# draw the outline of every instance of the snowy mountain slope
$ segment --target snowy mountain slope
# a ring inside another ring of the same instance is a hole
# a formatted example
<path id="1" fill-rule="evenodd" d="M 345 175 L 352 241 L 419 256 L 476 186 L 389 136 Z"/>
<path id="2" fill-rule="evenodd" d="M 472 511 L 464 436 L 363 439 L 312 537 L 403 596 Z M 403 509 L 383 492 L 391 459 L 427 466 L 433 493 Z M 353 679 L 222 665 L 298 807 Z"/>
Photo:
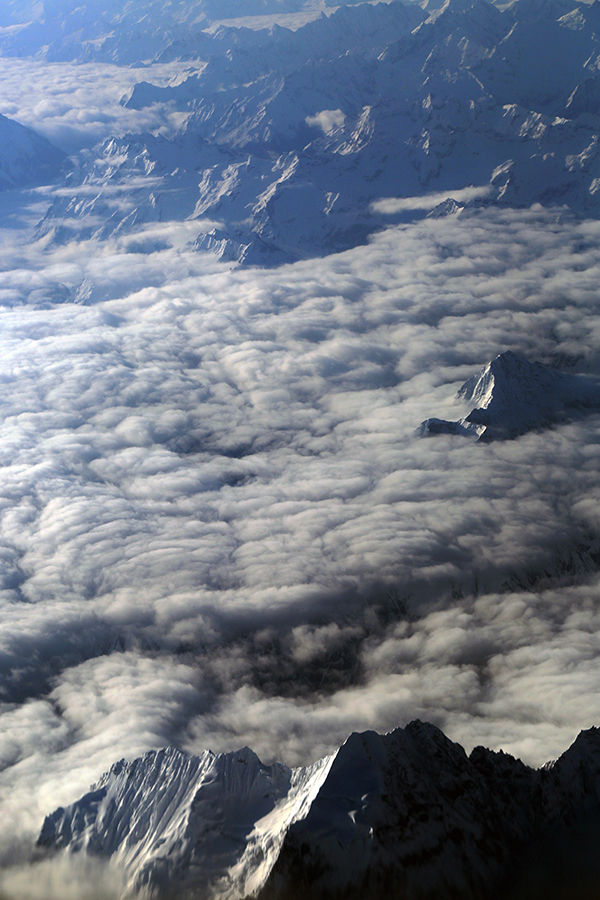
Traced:
<path id="1" fill-rule="evenodd" d="M 108 141 L 81 163 L 66 186 L 72 193 L 51 208 L 41 231 L 59 236 L 98 233 L 93 220 L 99 204 L 107 221 L 103 234 L 134 229 L 146 221 L 203 217 L 214 224 L 199 233 L 196 245 L 232 259 L 267 265 L 351 247 L 390 221 L 375 203 L 381 198 L 398 198 L 457 191 L 474 185 L 488 191 L 484 199 L 471 202 L 527 207 L 534 203 L 566 205 L 590 217 L 600 215 L 600 156 L 598 146 L 600 99 L 600 17 L 594 5 L 519 0 L 503 12 L 486 0 L 447 0 L 431 13 L 399 2 L 345 6 L 296 30 L 224 28 L 204 33 L 196 49 L 208 62 L 181 81 L 162 88 L 144 81 L 134 88 L 126 103 L 135 110 L 161 103 L 188 116 L 170 148 L 151 136 L 135 135 L 120 140 L 128 161 L 116 168 L 110 164 L 113 143 Z M 148 171 L 143 172 L 136 161 L 148 157 Z M 86 200 L 93 187 L 94 209 Z"/>
<path id="2" fill-rule="evenodd" d="M 202 88 L 216 89 L 223 80 L 230 86 L 255 81 L 262 76 L 274 73 L 285 75 L 301 70 L 310 62 L 325 62 L 335 60 L 348 54 L 375 60 L 389 43 L 410 34 L 427 16 L 418 6 L 400 2 L 380 3 L 366 3 L 353 7 L 341 7 L 328 16 L 324 15 L 295 31 L 278 27 L 270 30 L 252 31 L 244 29 L 217 32 L 215 36 L 228 35 L 231 45 L 226 54 L 212 54 L 202 78 Z"/>
<path id="3" fill-rule="evenodd" d="M 34 131 L 0 114 L 0 190 L 43 184 L 53 181 L 58 177 L 65 158 L 63 153 Z"/>
<path id="4" fill-rule="evenodd" d="M 67 190 L 55 202 L 39 225 L 38 233 L 41 237 L 50 233 L 58 243 L 68 240 L 76 228 L 78 237 L 103 237 L 126 230 L 147 222 L 180 219 L 193 216 L 197 204 L 198 172 L 201 165 L 211 169 L 218 165 L 224 167 L 231 165 L 232 155 L 226 149 L 210 146 L 194 135 L 183 135 L 170 141 L 158 135 L 143 134 L 108 139 L 92 151 L 81 156 L 79 165 L 66 176 L 65 185 L 67 189 L 74 185 L 72 194 Z"/>
<path id="5" fill-rule="evenodd" d="M 581 377 L 562 373 L 538 363 L 530 363 L 524 357 L 507 350 L 498 356 L 462 386 L 457 395 L 459 400 L 475 406 L 467 415 L 454 422 L 432 418 L 424 421 L 419 430 L 423 436 L 445 433 L 452 434 L 477 435 L 480 440 L 490 440 L 512 438 L 531 430 L 545 428 L 579 411 L 600 409 L 600 385 Z"/>
<path id="6" fill-rule="evenodd" d="M 415 721 L 406 727 L 383 737 L 372 732 L 352 735 L 337 755 L 308 815 L 291 826 L 264 897 L 282 897 L 291 884 L 301 884 L 300 896 L 325 897 L 342 886 L 346 897 L 409 896 L 437 896 L 445 889 L 464 899 L 481 896 L 500 876 L 509 862 L 509 846 L 531 832 L 531 771 L 510 756 L 502 760 L 504 777 L 513 780 L 513 795 L 498 797 L 460 746 L 452 743 L 437 728 Z"/>
<path id="7" fill-rule="evenodd" d="M 384 736 L 371 732 L 353 734 L 335 754 L 307 768 L 291 770 L 281 764 L 265 767 L 247 747 L 236 753 L 190 757 L 173 748 L 151 753 L 131 763 L 119 762 L 80 801 L 45 818 L 38 847 L 112 857 L 126 869 L 130 887 L 149 888 L 153 896 L 235 898 L 258 896 L 263 900 L 287 898 L 363 897 L 442 898 L 459 896 L 464 900 L 502 895 L 502 886 L 518 873 L 533 844 L 539 852 L 557 834 L 564 843 L 577 828 L 600 826 L 600 733 L 597 728 L 581 733 L 570 749 L 554 763 L 536 772 L 506 754 L 476 748 L 469 757 L 432 725 L 415 722 Z"/>

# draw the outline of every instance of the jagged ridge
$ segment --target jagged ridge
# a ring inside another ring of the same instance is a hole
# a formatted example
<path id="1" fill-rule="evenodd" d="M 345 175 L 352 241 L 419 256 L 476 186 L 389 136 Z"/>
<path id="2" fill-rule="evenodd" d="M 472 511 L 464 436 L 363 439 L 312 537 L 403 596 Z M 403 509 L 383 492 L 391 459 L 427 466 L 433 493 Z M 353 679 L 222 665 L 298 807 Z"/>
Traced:
<path id="1" fill-rule="evenodd" d="M 173 748 L 151 753 L 131 763 L 118 762 L 82 800 L 45 818 L 38 844 L 42 849 L 92 852 L 118 860 L 129 875 L 129 888 L 147 886 L 156 897 L 235 898 L 258 896 L 262 900 L 347 898 L 451 898 L 486 900 L 493 896 L 509 896 L 515 879 L 520 877 L 528 855 L 534 847 L 538 858 L 557 836 L 564 843 L 578 830 L 600 829 L 600 732 L 596 727 L 581 733 L 570 749 L 554 763 L 535 771 L 507 754 L 476 748 L 469 756 L 434 726 L 417 721 L 383 736 L 373 732 L 352 735 L 337 752 L 310 767 L 292 770 L 280 764 L 265 767 L 247 747 L 236 753 L 191 757 Z"/>

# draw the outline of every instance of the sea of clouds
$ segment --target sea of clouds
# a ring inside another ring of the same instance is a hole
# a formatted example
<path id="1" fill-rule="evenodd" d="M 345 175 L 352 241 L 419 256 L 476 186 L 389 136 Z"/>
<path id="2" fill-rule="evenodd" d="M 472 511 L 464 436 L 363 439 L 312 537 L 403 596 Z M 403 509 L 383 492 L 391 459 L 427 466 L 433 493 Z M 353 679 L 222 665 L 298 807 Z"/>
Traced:
<path id="1" fill-rule="evenodd" d="M 136 83 L 151 77 L 153 84 L 163 86 L 203 67 L 204 63 L 197 62 L 153 64 L 152 69 L 121 66 L 104 63 L 77 64 L 73 63 L 50 63 L 36 59 L 0 58 L 0 114 L 16 119 L 22 124 L 35 130 L 65 152 L 72 153 L 92 146 L 110 135 L 120 136 L 128 132 L 150 131 L 168 135 L 181 123 L 181 115 L 169 107 L 156 105 L 140 111 L 126 108 L 123 103 Z"/>
<path id="2" fill-rule="evenodd" d="M 600 617 L 598 605 L 600 414 L 507 442 L 484 445 L 454 436 L 419 439 L 414 430 L 429 415 L 455 420 L 466 411 L 455 397 L 461 384 L 504 349 L 591 376 L 600 374 L 600 222 L 575 221 L 565 210 L 481 210 L 389 228 L 354 250 L 273 270 L 239 269 L 192 250 L 194 223 L 150 225 L 143 235 L 156 252 L 140 253 L 133 238 L 48 247 L 31 236 L 50 191 L 0 201 L 0 860 L 26 860 L 45 814 L 79 797 L 115 760 L 173 743 L 191 752 L 251 746 L 265 761 L 305 764 L 337 747 L 353 729 L 389 730 L 417 717 L 434 722 L 469 749 L 477 743 L 506 750 L 537 766 L 563 751 L 581 728 L 600 723 Z M 35 880 L 11 871 L 2 882 L 7 897 L 53 896 L 49 875 L 36 895 Z"/>

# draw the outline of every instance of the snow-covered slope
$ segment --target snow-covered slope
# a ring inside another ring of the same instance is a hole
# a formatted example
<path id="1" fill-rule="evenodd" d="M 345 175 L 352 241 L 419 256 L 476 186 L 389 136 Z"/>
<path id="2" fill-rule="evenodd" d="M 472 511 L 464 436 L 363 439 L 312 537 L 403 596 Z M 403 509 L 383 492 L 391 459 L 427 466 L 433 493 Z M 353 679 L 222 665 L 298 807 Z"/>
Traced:
<path id="1" fill-rule="evenodd" d="M 538 363 L 531 363 L 521 356 L 511 351 L 506 351 L 498 356 L 462 386 L 457 399 L 474 406 L 468 414 L 455 422 L 433 418 L 423 421 L 419 430 L 422 435 L 449 434 L 477 435 L 480 440 L 489 440 L 513 438 L 533 429 L 543 429 L 579 411 L 600 409 L 600 385 L 581 376 L 565 374 Z"/>
<path id="2" fill-rule="evenodd" d="M 600 828 L 600 730 L 583 731 L 570 749 L 556 762 L 536 772 L 506 754 L 476 748 L 469 757 L 437 728 L 417 721 L 384 736 L 371 732 L 352 735 L 336 753 L 307 768 L 291 770 L 282 765 L 264 766 L 247 747 L 236 753 L 190 757 L 173 748 L 151 753 L 131 763 L 118 762 L 82 800 L 47 817 L 39 839 L 41 849 L 91 853 L 115 859 L 126 869 L 130 888 L 148 888 L 154 897 L 237 898 L 256 895 L 265 900 L 332 897 L 365 898 L 488 898 L 518 875 L 535 841 L 537 855 L 556 834 L 566 842 L 576 828 Z"/>
<path id="3" fill-rule="evenodd" d="M 63 153 L 34 131 L 0 114 L 0 190 L 43 184 L 53 181 L 58 177 L 65 158 Z"/>

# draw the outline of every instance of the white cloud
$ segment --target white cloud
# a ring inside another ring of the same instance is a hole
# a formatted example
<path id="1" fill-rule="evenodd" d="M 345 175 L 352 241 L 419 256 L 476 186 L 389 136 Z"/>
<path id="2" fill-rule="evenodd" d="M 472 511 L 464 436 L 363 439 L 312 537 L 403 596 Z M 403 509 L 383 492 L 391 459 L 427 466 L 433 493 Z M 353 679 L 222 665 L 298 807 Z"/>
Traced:
<path id="1" fill-rule="evenodd" d="M 334 130 L 343 126 L 346 117 L 340 108 L 335 110 L 323 110 L 317 113 L 313 116 L 308 116 L 305 121 L 309 126 L 321 128 L 324 134 L 328 134 Z"/>
<path id="2" fill-rule="evenodd" d="M 138 82 L 145 80 L 161 86 L 194 66 L 190 62 L 157 64 L 149 68 L 138 69 L 102 63 L 75 64 L 71 63 L 48 63 L 30 59 L 0 58 L 0 78 L 2 82 L 2 96 L 0 100 L 0 112 L 41 133 L 65 152 L 73 153 L 85 147 L 91 147 L 109 134 L 122 135 L 128 132 L 159 131 L 167 134 L 182 121 L 182 115 L 173 109 L 155 106 L 141 111 L 128 109 L 119 102 Z"/>
<path id="3" fill-rule="evenodd" d="M 421 210 L 431 210 L 450 197 L 460 203 L 467 203 L 475 199 L 489 195 L 492 189 L 488 184 L 481 186 L 474 186 L 439 192 L 434 192 L 411 197 L 389 198 L 383 198 L 372 203 L 371 208 L 373 212 L 385 215 L 391 215 L 402 211 Z"/>
<path id="4" fill-rule="evenodd" d="M 95 859 L 62 856 L 57 858 L 40 861 L 33 865 L 12 866 L 0 874 L 0 885 L 3 897 L 7 900 L 112 900 L 123 895 L 124 885 L 123 878 L 116 868 L 105 862 Z"/>

